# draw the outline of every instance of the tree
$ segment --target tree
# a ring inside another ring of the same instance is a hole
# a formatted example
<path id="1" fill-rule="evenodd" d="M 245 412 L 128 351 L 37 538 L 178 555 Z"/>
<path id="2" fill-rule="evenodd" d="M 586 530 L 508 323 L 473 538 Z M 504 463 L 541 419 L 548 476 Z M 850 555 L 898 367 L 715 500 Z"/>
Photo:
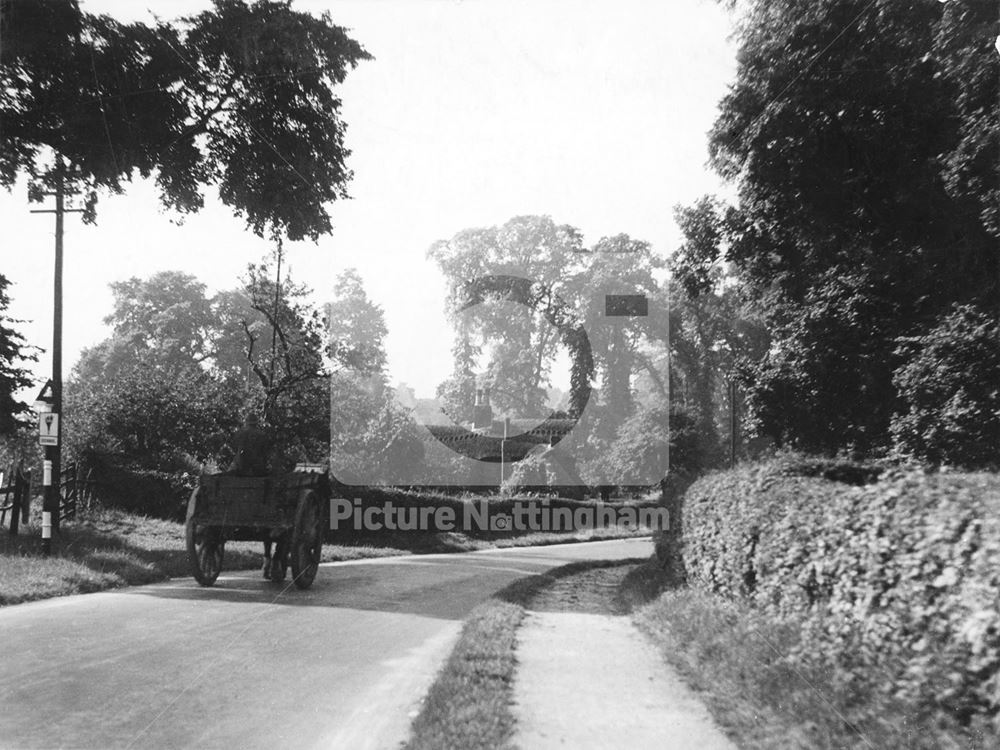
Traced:
<path id="1" fill-rule="evenodd" d="M 115 306 L 105 321 L 112 327 L 111 337 L 84 352 L 67 385 L 67 408 L 75 452 L 96 451 L 109 454 L 119 463 L 159 469 L 176 466 L 179 455 L 195 461 L 212 458 L 224 464 L 228 459 L 228 442 L 239 423 L 241 411 L 260 409 L 286 451 L 288 462 L 315 458 L 325 454 L 329 428 L 328 373 L 322 359 L 325 323 L 319 311 L 308 300 L 309 291 L 286 276 L 277 291 L 272 268 L 264 263 L 250 266 L 242 287 L 207 298 L 204 284 L 181 272 L 167 272 L 111 284 Z"/>
<path id="2" fill-rule="evenodd" d="M 206 361 L 213 354 L 212 339 L 214 325 L 210 301 L 206 296 L 205 285 L 189 274 L 176 271 L 163 271 L 143 281 L 135 277 L 126 281 L 112 282 L 110 286 L 114 299 L 114 310 L 103 321 L 112 327 L 112 337 L 125 351 L 121 354 L 132 359 L 144 352 L 154 353 L 160 366 L 169 369 L 181 368 Z"/>
<path id="3" fill-rule="evenodd" d="M 427 255 L 438 264 L 449 283 L 448 311 L 459 333 L 455 351 L 466 359 L 473 350 L 488 352 L 483 380 L 490 388 L 495 407 L 514 416 L 544 417 L 552 359 L 563 341 L 552 322 L 570 306 L 561 298 L 573 269 L 580 266 L 582 246 L 579 231 L 567 225 L 558 225 L 548 216 L 515 217 L 502 226 L 461 231 L 449 240 L 434 243 Z M 466 378 L 467 363 L 456 363 L 459 379 Z"/>
<path id="4" fill-rule="evenodd" d="M 140 358 L 116 370 L 111 377 L 88 381 L 73 378 L 67 385 L 66 411 L 74 417 L 68 421 L 66 442 L 70 453 L 80 458 L 145 470 L 170 471 L 191 470 L 199 464 L 211 460 L 224 462 L 229 458 L 228 443 L 239 424 L 239 394 L 215 380 L 206 372 L 193 368 L 172 371 Z"/>
<path id="5" fill-rule="evenodd" d="M 203 207 L 203 185 L 217 185 L 219 196 L 255 233 L 313 239 L 332 230 L 326 204 L 345 197 L 350 174 L 336 89 L 351 68 L 371 57 L 325 14 L 318 18 L 291 9 L 290 1 L 215 0 L 211 9 L 171 24 L 120 24 L 109 17 L 83 13 L 75 0 L 0 0 L 0 115 L 0 184 L 11 186 L 18 175 L 40 173 L 54 154 L 69 163 L 64 170 L 88 193 L 88 220 L 93 221 L 97 189 L 120 193 L 132 175 L 155 176 L 163 205 L 185 214 Z"/>
<path id="6" fill-rule="evenodd" d="M 477 360 L 481 353 L 481 347 L 472 342 L 466 319 L 457 320 L 455 342 L 452 348 L 453 366 L 452 374 L 438 386 L 436 394 L 440 400 L 444 411 L 455 423 L 472 422 L 474 418 L 474 409 L 477 387 L 475 369 Z"/>
<path id="7" fill-rule="evenodd" d="M 738 80 L 723 101 L 709 141 L 713 167 L 739 187 L 739 205 L 727 209 L 705 200 L 685 213 L 684 283 L 695 290 L 713 263 L 727 262 L 772 335 L 773 345 L 747 372 L 756 428 L 786 443 L 824 451 L 852 448 L 862 453 L 887 449 L 894 402 L 897 340 L 924 333 L 956 301 L 1000 311 L 1000 277 L 996 247 L 997 144 L 1000 137 L 1000 112 L 996 106 L 1000 61 L 992 47 L 1000 26 L 993 5 L 977 0 L 895 2 L 852 0 L 753 0 L 741 20 Z"/>
<path id="8" fill-rule="evenodd" d="M 901 452 L 935 464 L 943 463 L 969 467 L 1000 467 L 1000 324 L 996 317 L 969 306 L 956 306 L 929 333 L 903 343 L 900 352 L 904 362 L 894 373 L 894 382 L 903 405 L 893 417 L 892 432 L 896 445 Z"/>
<path id="9" fill-rule="evenodd" d="M 326 323 L 320 311 L 308 300 L 310 289 L 296 283 L 287 275 L 280 282 L 268 263 L 250 264 L 241 291 L 250 304 L 238 321 L 242 337 L 244 354 L 250 373 L 244 400 L 247 408 L 261 408 L 265 422 L 274 432 L 275 441 L 286 449 L 288 460 L 314 460 L 326 453 L 329 435 L 328 369 L 323 360 Z M 237 321 L 231 321 L 220 333 L 220 339 L 234 335 L 232 324 Z"/>
<path id="10" fill-rule="evenodd" d="M 11 436 L 18 427 L 23 425 L 22 416 L 30 410 L 27 405 L 16 399 L 15 394 L 20 390 L 31 386 L 32 382 L 29 372 L 23 365 L 28 361 L 34 361 L 35 357 L 30 347 L 26 345 L 23 336 L 10 325 L 18 322 L 7 317 L 5 313 L 9 304 L 7 289 L 10 283 L 6 277 L 0 274 L 0 436 Z"/>
<path id="11" fill-rule="evenodd" d="M 651 407 L 642 407 L 622 424 L 615 441 L 608 451 L 605 460 L 609 467 L 609 474 L 620 476 L 646 476 L 675 474 L 688 481 L 710 467 L 715 446 L 706 443 L 698 425 L 698 417 L 693 411 L 678 404 L 659 404 Z"/>
<path id="12" fill-rule="evenodd" d="M 387 391 L 378 377 L 340 371 L 331 375 L 329 397 L 331 470 L 338 480 L 350 483 L 377 484 L 409 483 L 423 462 L 424 450 L 415 423 L 409 411 L 396 404 L 391 392 Z"/>
<path id="13" fill-rule="evenodd" d="M 657 298 L 660 289 L 653 275 L 663 264 L 647 243 L 633 239 L 626 234 L 603 238 L 591 248 L 581 253 L 581 263 L 567 284 L 566 295 L 572 300 L 582 327 L 586 332 L 594 365 L 595 375 L 600 378 L 600 391 L 593 398 L 588 410 L 594 417 L 591 427 L 591 449 L 598 454 L 607 449 L 619 428 L 635 411 L 634 379 L 639 369 L 644 366 L 643 344 L 664 337 L 656 328 L 661 319 L 648 313 L 649 301 Z M 610 299 L 616 296 L 640 296 L 646 299 L 646 311 L 642 314 L 633 314 L 627 309 L 609 311 Z"/>
<path id="14" fill-rule="evenodd" d="M 335 300 L 327 305 L 328 333 L 328 354 L 337 365 L 364 374 L 383 374 L 387 364 L 384 342 L 387 332 L 382 308 L 371 301 L 364 289 L 362 280 L 356 269 L 351 268 L 341 273 L 336 280 L 334 288 Z"/>
<path id="15" fill-rule="evenodd" d="M 411 478 L 425 455 L 410 409 L 398 404 L 393 390 L 389 388 L 386 374 L 387 358 L 384 345 L 387 329 L 382 308 L 370 299 L 356 270 L 348 269 L 338 276 L 334 285 L 335 299 L 326 306 L 328 321 L 328 353 L 336 368 L 329 380 L 329 423 L 332 469 L 340 481 L 391 483 Z"/>
<path id="16" fill-rule="evenodd" d="M 239 390 L 225 387 L 209 366 L 218 334 L 204 285 L 192 276 L 168 270 L 144 279 L 135 278 L 110 284 L 114 306 L 104 322 L 112 328 L 110 337 L 83 352 L 73 369 L 64 393 L 68 452 L 79 457 L 110 459 L 114 464 L 147 470 L 171 470 L 212 459 L 224 459 L 228 439 L 239 423 Z"/>

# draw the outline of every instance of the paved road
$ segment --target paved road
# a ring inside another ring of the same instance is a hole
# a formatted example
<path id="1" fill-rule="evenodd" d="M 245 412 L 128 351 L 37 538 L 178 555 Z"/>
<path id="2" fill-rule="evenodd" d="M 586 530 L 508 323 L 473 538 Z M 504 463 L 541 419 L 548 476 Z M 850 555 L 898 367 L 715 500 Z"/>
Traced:
<path id="1" fill-rule="evenodd" d="M 112 592 L 62 598 L 0 609 L 0 748 L 35 748 L 394 748 L 406 736 L 411 714 L 454 643 L 464 617 L 477 604 L 513 580 L 576 560 L 642 557 L 652 554 L 652 544 L 641 539 L 446 555 L 420 556 L 323 565 L 310 591 L 282 590 L 250 573 L 228 574 L 207 590 L 188 579 Z"/>

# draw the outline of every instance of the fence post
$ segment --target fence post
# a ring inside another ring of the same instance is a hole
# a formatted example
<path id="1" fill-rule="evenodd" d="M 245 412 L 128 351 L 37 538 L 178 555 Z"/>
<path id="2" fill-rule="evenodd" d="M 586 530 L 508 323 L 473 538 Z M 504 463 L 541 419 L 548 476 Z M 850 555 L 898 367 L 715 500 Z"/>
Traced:
<path id="1" fill-rule="evenodd" d="M 22 503 L 21 495 L 22 489 L 21 466 L 12 471 L 14 483 L 13 500 L 11 509 L 10 532 L 10 536 L 17 536 L 19 529 L 19 525 L 22 513 L 21 507 Z"/>
<path id="2" fill-rule="evenodd" d="M 25 472 L 18 471 L 22 479 L 21 523 L 28 524 L 30 516 L 31 492 L 31 482 L 32 470 L 30 468 Z"/>

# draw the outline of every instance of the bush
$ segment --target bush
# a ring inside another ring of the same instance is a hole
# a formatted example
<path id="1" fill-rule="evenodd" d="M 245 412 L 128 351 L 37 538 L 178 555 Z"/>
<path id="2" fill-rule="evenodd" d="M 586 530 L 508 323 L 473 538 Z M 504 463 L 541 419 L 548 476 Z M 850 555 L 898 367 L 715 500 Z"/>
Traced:
<path id="1" fill-rule="evenodd" d="M 96 494 L 101 506 L 161 519 L 180 522 L 184 521 L 188 499 L 198 480 L 198 473 L 157 471 L 132 467 L 123 467 L 91 456 L 87 466 L 93 470 L 92 477 L 97 483 Z"/>
<path id="2" fill-rule="evenodd" d="M 905 345 L 899 352 L 909 359 L 894 372 L 894 380 L 903 408 L 892 417 L 891 430 L 897 450 L 935 464 L 948 464 L 973 468 L 1000 468 L 1000 324 L 995 317 L 970 306 L 957 307 L 928 334 Z"/>
<path id="3" fill-rule="evenodd" d="M 991 722 L 1000 731 L 1000 477 L 987 474 L 932 474 L 896 472 L 876 483 L 858 486 L 807 475 L 816 465 L 783 461 L 712 474 L 696 482 L 684 496 L 683 560 L 689 582 L 697 587 L 750 602 L 765 612 L 802 623 L 803 635 L 797 660 L 813 668 L 833 668 L 836 689 L 890 695 L 915 707 L 922 717 L 966 726 Z"/>

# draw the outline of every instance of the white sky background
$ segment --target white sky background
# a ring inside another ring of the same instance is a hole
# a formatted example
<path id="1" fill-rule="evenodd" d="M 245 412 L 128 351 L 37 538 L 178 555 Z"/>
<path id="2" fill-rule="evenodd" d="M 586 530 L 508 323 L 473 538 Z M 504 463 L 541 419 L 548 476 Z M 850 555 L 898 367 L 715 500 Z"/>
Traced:
<path id="1" fill-rule="evenodd" d="M 293 7 L 316 13 L 326 10 L 377 58 L 352 71 L 340 91 L 354 178 L 348 189 L 354 200 L 333 204 L 334 233 L 318 242 L 285 243 L 293 278 L 308 283 L 324 301 L 339 270 L 358 267 L 370 296 L 386 310 L 391 381 L 407 383 L 426 398 L 450 372 L 452 333 L 443 313 L 444 283 L 438 269 L 425 258 L 428 246 L 465 228 L 500 224 L 519 214 L 547 214 L 582 230 L 586 244 L 621 231 L 649 242 L 664 256 L 680 243 L 671 208 L 721 188 L 707 167 L 706 135 L 736 67 L 728 19 L 715 0 L 511 2 L 498 0 L 298 0 Z M 245 267 L 271 249 L 207 191 L 206 208 L 177 227 L 174 215 L 161 212 L 153 184 L 135 181 L 121 197 L 100 196 L 97 226 L 84 226 L 76 214 L 68 215 L 65 235 L 64 372 L 67 376 L 80 351 L 109 335 L 102 321 L 112 308 L 108 282 L 174 269 L 192 273 L 213 291 L 235 287 Z M 24 182 L 0 194 L 0 269 L 12 282 L 10 316 L 31 321 L 17 326 L 31 343 L 51 349 L 53 215 L 31 215 Z M 151 20 L 147 8 L 167 20 L 208 7 L 208 0 L 81 0 L 83 10 L 125 20 Z M 35 368 L 42 380 L 52 366 L 47 351 Z"/>

